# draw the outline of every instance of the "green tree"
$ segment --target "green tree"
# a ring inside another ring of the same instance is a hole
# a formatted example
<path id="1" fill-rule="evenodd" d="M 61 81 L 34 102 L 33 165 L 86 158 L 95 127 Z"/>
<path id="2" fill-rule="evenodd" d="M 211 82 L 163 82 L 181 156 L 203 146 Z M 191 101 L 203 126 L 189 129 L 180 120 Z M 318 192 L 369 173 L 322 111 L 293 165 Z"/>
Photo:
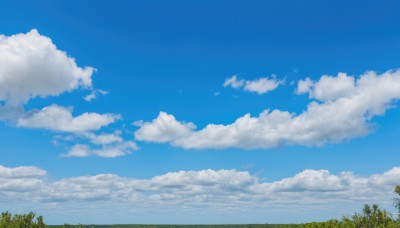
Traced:
<path id="1" fill-rule="evenodd" d="M 366 204 L 363 209 L 363 214 L 359 214 L 357 213 L 352 217 L 356 227 L 388 227 L 391 222 L 392 224 L 393 220 L 391 214 L 385 210 L 381 210 L 377 204 L 375 204 L 371 207 L 370 205 Z"/>
<path id="2" fill-rule="evenodd" d="M 31 212 L 27 214 L 15 214 L 14 216 L 9 212 L 3 212 L 2 214 L 1 212 L 0 223 L 0 227 L 3 228 L 45 228 L 46 226 L 45 224 L 42 216 L 37 217 L 36 221 L 34 221 L 35 215 L 35 213 Z"/>
<path id="3" fill-rule="evenodd" d="M 395 202 L 395 206 L 398 210 L 398 220 L 400 223 L 400 198 L 395 198 L 394 200 Z M 397 185 L 394 190 L 395 193 L 400 197 L 400 185 Z"/>

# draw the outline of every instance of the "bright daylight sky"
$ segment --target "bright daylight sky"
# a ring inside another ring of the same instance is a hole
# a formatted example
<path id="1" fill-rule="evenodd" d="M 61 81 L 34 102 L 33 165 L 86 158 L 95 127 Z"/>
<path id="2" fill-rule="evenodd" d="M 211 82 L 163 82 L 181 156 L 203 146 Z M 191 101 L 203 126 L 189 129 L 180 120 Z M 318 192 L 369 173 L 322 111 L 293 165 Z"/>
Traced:
<path id="1" fill-rule="evenodd" d="M 400 95 L 400 2 L 393 0 L 378 1 L 358 0 L 349 1 L 305 0 L 238 1 L 234 0 L 170 1 L 17 1 L 8 0 L 0 2 L 0 210 L 18 213 L 33 211 L 44 216 L 49 224 L 80 223 L 281 223 L 317 221 L 349 215 L 360 209 L 363 204 L 376 202 L 392 212 L 393 187 L 400 182 L 400 159 L 399 146 L 400 124 L 398 102 Z"/>

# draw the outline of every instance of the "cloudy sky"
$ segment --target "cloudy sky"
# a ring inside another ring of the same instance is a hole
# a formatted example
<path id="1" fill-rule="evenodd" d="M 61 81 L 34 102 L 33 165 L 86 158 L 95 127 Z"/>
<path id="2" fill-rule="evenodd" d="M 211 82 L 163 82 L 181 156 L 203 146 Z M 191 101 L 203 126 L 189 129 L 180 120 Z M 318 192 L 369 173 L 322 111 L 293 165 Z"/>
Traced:
<path id="1" fill-rule="evenodd" d="M 396 1 L 224 1 L 92 1 L 1 1 L 0 9 L 0 210 L 18 213 L 32 211 L 45 216 L 47 223 L 282 223 L 316 221 L 349 215 L 360 209 L 364 203 L 377 203 L 392 212 L 393 187 L 400 182 L 400 155 L 398 149 L 400 126 L 398 102 L 400 98 L 400 4 Z"/>

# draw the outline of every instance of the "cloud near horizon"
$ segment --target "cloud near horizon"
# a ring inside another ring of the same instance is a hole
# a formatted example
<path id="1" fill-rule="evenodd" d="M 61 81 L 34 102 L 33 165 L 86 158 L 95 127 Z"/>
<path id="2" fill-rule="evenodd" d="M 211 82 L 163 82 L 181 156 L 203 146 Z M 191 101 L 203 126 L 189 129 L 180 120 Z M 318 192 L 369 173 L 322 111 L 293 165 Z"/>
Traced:
<path id="1" fill-rule="evenodd" d="M 73 177 L 56 180 L 49 179 L 45 170 L 32 166 L 11 168 L 0 165 L 0 201 L 5 202 L 15 202 L 27 200 L 38 203 L 93 202 L 122 203 L 134 204 L 138 203 L 153 207 L 169 205 L 177 208 L 184 207 L 202 208 L 206 207 L 211 208 L 216 206 L 233 207 L 262 205 L 269 206 L 290 205 L 297 203 L 307 206 L 323 206 L 338 202 L 344 206 L 361 201 L 365 202 L 387 202 L 392 201 L 393 189 L 400 178 L 400 167 L 395 167 L 383 173 L 366 176 L 359 176 L 349 172 L 342 172 L 338 174 L 333 174 L 326 170 L 305 170 L 293 176 L 274 181 L 265 181 L 246 171 L 228 170 L 223 169 L 219 170 L 180 171 L 167 173 L 147 179 L 139 179 L 109 174 L 90 175 Z"/>
<path id="2" fill-rule="evenodd" d="M 302 113 L 298 114 L 280 110 L 265 110 L 256 117 L 246 114 L 231 124 L 226 125 L 218 124 L 209 124 L 199 130 L 195 130 L 196 126 L 192 123 L 184 123 L 175 119 L 173 115 L 161 112 L 158 117 L 150 122 L 143 122 L 135 134 L 137 140 L 160 143 L 167 142 L 174 146 L 189 149 L 221 149 L 230 148 L 253 149 L 261 148 L 265 149 L 291 145 L 321 146 L 327 143 L 336 143 L 369 134 L 374 129 L 371 121 L 373 117 L 383 115 L 400 97 L 400 70 L 390 70 L 381 74 L 371 71 L 366 72 L 358 77 L 350 76 L 345 73 L 340 73 L 336 76 L 323 75 L 319 80 L 315 82 L 308 78 L 299 82 L 295 93 L 300 94 L 308 93 L 310 98 L 313 99 Z M 164 120 L 167 115 L 170 121 Z"/>

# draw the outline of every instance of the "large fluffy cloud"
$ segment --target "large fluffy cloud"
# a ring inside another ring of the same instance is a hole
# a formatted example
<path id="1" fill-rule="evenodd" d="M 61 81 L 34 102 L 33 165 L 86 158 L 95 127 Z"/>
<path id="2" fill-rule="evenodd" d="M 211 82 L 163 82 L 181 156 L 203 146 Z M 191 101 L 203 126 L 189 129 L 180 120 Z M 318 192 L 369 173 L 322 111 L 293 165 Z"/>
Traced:
<path id="1" fill-rule="evenodd" d="M 0 35 L 0 100 L 9 105 L 20 105 L 26 103 L 30 98 L 39 97 L 56 96 L 64 92 L 73 90 L 79 87 L 92 87 L 92 77 L 94 69 L 90 67 L 79 68 L 74 59 L 70 57 L 64 52 L 57 49 L 57 48 L 48 37 L 39 34 L 37 30 L 32 30 L 25 34 L 20 34 L 9 36 Z"/>
<path id="2" fill-rule="evenodd" d="M 161 116 L 151 122 L 143 123 L 136 133 L 138 140 L 158 142 L 168 141 L 173 145 L 189 149 L 220 148 L 234 147 L 247 149 L 262 148 L 271 148 L 286 145 L 322 145 L 326 143 L 338 142 L 369 134 L 373 129 L 369 121 L 375 116 L 383 115 L 387 109 L 393 106 L 393 102 L 400 98 L 400 70 L 394 71 L 390 70 L 382 74 L 370 71 L 356 78 L 343 73 L 336 76 L 322 76 L 316 83 L 310 79 L 299 82 L 297 93 L 309 93 L 309 97 L 317 100 L 309 103 L 305 111 L 299 114 L 278 110 L 266 110 L 257 117 L 251 117 L 249 113 L 237 119 L 234 123 L 226 125 L 218 124 L 210 124 L 200 130 L 186 129 L 185 134 L 171 135 L 166 139 L 163 134 L 155 134 L 168 127 L 170 132 L 174 131 L 171 127 L 171 123 L 159 121 Z M 175 120 L 170 114 L 174 126 L 180 126 L 180 122 Z M 147 131 L 146 137 L 140 137 L 147 128 L 153 131 Z"/>
<path id="3" fill-rule="evenodd" d="M 39 110 L 25 112 L 24 105 L 31 99 L 37 97 L 45 98 L 49 96 L 57 96 L 65 92 L 69 92 L 78 88 L 87 88 L 92 90 L 92 76 L 94 69 L 90 67 L 80 67 L 76 64 L 75 59 L 67 55 L 66 52 L 59 50 L 53 43 L 51 39 L 40 34 L 34 29 L 27 33 L 8 36 L 0 35 L 0 105 L 0 119 L 10 121 L 21 127 L 50 129 L 55 131 L 76 132 L 96 130 L 113 122 L 120 117 L 116 115 L 108 114 L 86 113 L 76 117 L 71 114 L 72 110 L 56 105 L 52 105 Z"/>

